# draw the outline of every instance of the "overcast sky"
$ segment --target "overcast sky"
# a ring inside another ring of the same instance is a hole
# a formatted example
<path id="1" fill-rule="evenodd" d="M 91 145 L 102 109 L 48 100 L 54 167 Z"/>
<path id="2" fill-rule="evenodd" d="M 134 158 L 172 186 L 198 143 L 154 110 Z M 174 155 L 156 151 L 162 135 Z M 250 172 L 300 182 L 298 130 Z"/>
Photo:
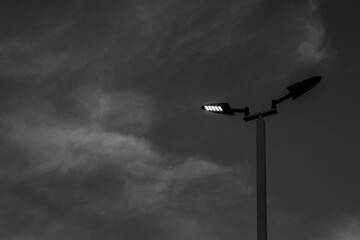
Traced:
<path id="1" fill-rule="evenodd" d="M 239 108 L 249 106 L 251 111 L 259 111 L 269 107 L 272 99 L 286 94 L 286 86 L 306 78 L 321 74 L 323 79 L 314 89 L 295 101 L 289 100 L 278 106 L 279 114 L 267 118 L 268 224 L 268 240 L 360 240 L 360 200 L 359 125 L 360 117 L 358 93 L 359 36 L 357 32 L 359 19 L 359 1 L 340 1 L 244 0 L 152 0 L 94 1 L 76 0 L 50 1 L 2 0 L 0 4 L 0 222 L 0 240 L 114 240 L 215 240 L 256 239 L 255 138 L 255 122 L 244 122 L 240 116 L 223 116 L 204 112 L 199 107 L 206 102 L 228 102 Z"/>

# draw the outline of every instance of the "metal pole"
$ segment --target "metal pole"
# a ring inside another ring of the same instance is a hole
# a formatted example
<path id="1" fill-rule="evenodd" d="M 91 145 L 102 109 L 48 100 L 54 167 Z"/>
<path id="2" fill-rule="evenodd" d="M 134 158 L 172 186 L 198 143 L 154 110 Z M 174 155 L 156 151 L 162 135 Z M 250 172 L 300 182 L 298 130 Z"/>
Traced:
<path id="1" fill-rule="evenodd" d="M 256 165 L 257 171 L 257 240 L 267 240 L 267 215 L 266 192 L 266 145 L 265 126 L 265 122 L 262 116 L 260 115 L 257 120 L 257 161 Z"/>

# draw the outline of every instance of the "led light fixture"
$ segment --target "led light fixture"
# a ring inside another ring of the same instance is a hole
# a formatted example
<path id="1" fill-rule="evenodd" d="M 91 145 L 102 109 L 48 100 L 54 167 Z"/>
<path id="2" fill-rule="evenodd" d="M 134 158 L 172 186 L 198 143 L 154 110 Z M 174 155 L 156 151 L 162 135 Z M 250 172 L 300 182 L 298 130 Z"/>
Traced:
<path id="1" fill-rule="evenodd" d="M 214 113 L 224 114 L 229 115 L 234 115 L 234 111 L 233 110 L 228 103 L 208 103 L 210 104 L 205 104 L 202 106 L 201 107 L 203 110 L 208 111 Z"/>

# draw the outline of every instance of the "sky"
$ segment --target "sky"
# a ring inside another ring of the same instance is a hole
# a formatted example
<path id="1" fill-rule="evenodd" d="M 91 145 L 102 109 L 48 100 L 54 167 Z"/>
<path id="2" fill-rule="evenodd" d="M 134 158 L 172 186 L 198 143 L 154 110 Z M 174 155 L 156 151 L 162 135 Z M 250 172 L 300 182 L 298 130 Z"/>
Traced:
<path id="1" fill-rule="evenodd" d="M 296 100 L 288 100 L 278 106 L 279 114 L 266 118 L 267 136 L 268 240 L 360 240 L 360 164 L 357 157 L 360 116 L 357 73 L 360 35 L 356 31 L 360 2 L 353 0 L 342 3 L 338 1 L 252 0 L 155 0 L 151 1 L 79 0 L 48 1 L 2 0 L 0 6 L 0 199 L 0 240 L 83 240 L 114 240 L 215 240 L 256 239 L 256 147 L 255 122 L 244 122 L 241 115 L 228 116 L 206 113 L 199 108 L 206 102 L 228 102 L 234 107 L 241 108 L 247 106 L 254 112 L 270 108 L 271 100 L 287 93 L 286 87 L 305 78 L 320 75 L 324 78 L 315 88 Z"/>

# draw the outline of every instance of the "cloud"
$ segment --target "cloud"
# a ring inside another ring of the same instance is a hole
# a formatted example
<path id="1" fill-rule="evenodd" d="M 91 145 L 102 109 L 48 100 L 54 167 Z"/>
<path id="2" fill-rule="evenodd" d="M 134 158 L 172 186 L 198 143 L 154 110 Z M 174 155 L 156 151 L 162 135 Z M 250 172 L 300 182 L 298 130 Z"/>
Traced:
<path id="1" fill-rule="evenodd" d="M 0 167 L 0 211 L 3 217 L 0 221 L 0 238 L 9 239 L 144 239 L 231 239 L 247 231 L 236 227 L 235 220 L 247 221 L 253 215 L 245 200 L 253 193 L 248 181 L 251 170 L 247 164 L 233 162 L 232 151 L 220 146 L 214 148 L 210 145 L 213 141 L 207 124 L 193 113 L 203 99 L 215 96 L 250 96 L 249 89 L 260 89 L 284 80 L 308 64 L 321 64 L 328 56 L 324 43 L 326 39 L 324 27 L 314 12 L 318 6 L 305 3 L 290 7 L 288 3 L 274 7 L 269 1 L 255 0 L 221 2 L 217 1 L 159 0 L 151 3 L 128 1 L 64 1 L 53 5 L 39 0 L 32 3 L 23 2 L 20 9 L 10 1 L 5 5 L 14 25 L 0 25 L 9 35 L 0 39 L 0 53 L 4 56 L 0 62 L 2 117 L 0 121 L 1 136 Z M 196 147 L 209 143 L 205 148 L 219 153 L 216 158 Z M 230 131 L 224 123 L 224 131 Z"/>
<path id="2" fill-rule="evenodd" d="M 318 63 L 320 62 L 328 56 L 326 52 L 323 48 L 324 36 L 324 32 L 323 28 L 320 24 L 316 24 L 319 26 L 309 24 L 306 28 L 307 28 L 307 40 L 306 40 L 299 45 L 299 58 L 300 60 L 305 62 L 306 63 Z"/>
<path id="3" fill-rule="evenodd" d="M 83 115 L 90 120 L 102 125 L 103 128 L 109 131 L 117 131 L 123 133 L 142 134 L 148 130 L 155 119 L 153 105 L 150 99 L 130 91 L 120 91 L 106 92 L 98 87 L 86 87 L 88 88 L 82 89 L 78 92 L 76 97 L 78 100 L 78 108 L 81 109 Z"/>
<path id="4" fill-rule="evenodd" d="M 360 220 L 356 218 L 348 217 L 348 218 L 344 220 L 341 224 L 337 224 L 337 226 L 332 228 L 329 231 L 329 236 L 323 239 L 336 240 L 353 240 L 360 239 Z"/>
<path id="5" fill-rule="evenodd" d="M 3 36 L 0 40 L 0 52 L 2 56 L 0 71 L 1 75 L 6 76 L 20 76 L 24 77 L 35 76 L 37 80 L 46 78 L 51 74 L 58 71 L 68 61 L 73 57 L 68 53 L 53 51 L 49 51 L 47 45 L 63 35 L 68 29 L 72 27 L 73 21 L 73 14 L 78 10 L 76 6 L 65 1 L 61 4 L 45 4 L 35 0 L 31 6 L 25 1 L 19 1 L 17 7 L 5 2 L 2 15 L 8 17 L 6 22 L 0 27 L 3 31 Z M 73 63 L 78 60 L 71 59 Z"/>
<path id="6" fill-rule="evenodd" d="M 280 81 L 287 77 L 307 63 L 320 63 L 328 57 L 328 50 L 324 47 L 325 35 L 324 27 L 315 12 L 318 7 L 315 1 L 310 1 L 306 4 L 292 7 L 288 14 L 284 14 L 292 4 L 284 4 L 272 10 L 266 1 L 261 0 L 220 2 L 214 1 L 161 1 L 150 3 L 117 3 L 110 1 L 101 8 L 95 2 L 66 4 L 49 27 L 39 30 L 36 39 L 28 39 L 19 34 L 7 41 L 0 43 L 0 48 L 6 56 L 1 64 L 3 76 L 40 80 L 53 78 L 54 74 L 63 75 L 63 80 L 70 78 L 72 73 L 81 72 L 92 80 L 98 76 L 105 81 L 114 82 L 121 74 L 123 86 L 144 83 L 144 77 L 154 79 L 159 84 L 165 84 L 175 78 L 181 78 L 184 82 L 203 81 L 193 79 L 189 76 L 185 76 L 187 71 L 206 76 L 205 70 L 210 71 L 203 65 L 213 63 L 211 71 L 214 75 L 226 66 L 239 69 L 238 79 L 245 79 L 238 82 L 239 88 L 243 88 L 250 82 L 254 85 L 263 82 L 256 72 L 252 72 L 247 66 L 255 66 L 263 72 L 270 72 L 271 76 L 278 72 L 282 72 L 282 77 L 274 77 Z M 275 21 L 273 16 L 258 16 L 269 9 L 275 15 L 283 16 Z M 40 14 L 39 18 L 29 22 L 30 26 L 36 26 L 37 22 L 49 16 Z M 177 88 L 179 80 L 173 80 L 172 84 Z M 230 79 L 223 82 L 223 87 L 227 87 Z M 209 85 L 209 89 L 216 89 L 220 86 Z M 232 59 L 228 58 L 229 53 L 238 58 Z M 262 18 L 261 24 L 253 24 Z M 92 27 L 86 26 L 86 19 Z M 288 71 L 280 71 L 280 67 Z M 98 14 L 93 14 L 96 8 Z"/>
<path id="7" fill-rule="evenodd" d="M 304 21 L 304 35 L 305 39 L 300 43 L 298 50 L 299 56 L 299 60 L 305 63 L 317 64 L 329 57 L 329 52 L 325 43 L 326 38 L 325 34 L 325 30 L 324 26 L 320 20 L 310 14 L 315 14 L 320 4 L 316 1 L 309 1 L 308 9 L 309 13 L 308 17 Z"/>
<path id="8" fill-rule="evenodd" d="M 0 226 L 14 225 L 13 232 L 5 231 L 8 239 L 26 239 L 23 234 L 36 238 L 56 235 L 74 239 L 80 239 L 93 234 L 103 234 L 110 229 L 101 226 L 94 230 L 89 227 L 101 219 L 106 222 L 115 220 L 122 224 L 129 222 L 132 236 L 140 226 L 131 224 L 132 219 L 143 218 L 151 215 L 161 223 L 166 218 L 176 220 L 185 209 L 192 209 L 192 213 L 182 216 L 182 219 L 194 219 L 197 211 L 204 211 L 214 204 L 223 205 L 221 194 L 239 198 L 245 197 L 251 192 L 246 183 L 246 176 L 237 175 L 227 166 L 220 165 L 200 157 L 176 156 L 157 151 L 147 139 L 105 128 L 107 122 L 95 115 L 91 123 L 62 121 L 50 113 L 49 108 L 40 108 L 36 111 L 18 112 L 14 115 L 8 115 L 4 122 L 7 130 L 3 137 L 6 141 L 6 146 L 3 145 L 1 175 L 4 185 L 0 186 L 0 190 L 5 196 L 1 202 L 3 217 Z M 130 92 L 113 94 L 102 94 L 100 100 L 114 97 L 115 101 L 131 102 L 139 100 L 143 102 L 141 97 Z M 135 105 L 130 111 L 129 125 L 133 120 L 131 116 L 139 116 L 134 112 L 143 110 Z M 111 237 L 124 236 L 126 229 L 118 225 L 118 229 Z M 170 225 L 174 231 L 180 231 L 175 223 L 166 222 L 162 225 Z M 79 98 L 79 106 L 83 107 L 85 112 L 90 110 L 83 104 L 84 98 Z M 100 110 L 93 104 L 94 108 L 90 115 Z M 146 220 L 143 225 L 152 224 Z M 113 107 L 111 102 L 106 106 Z M 34 114 L 30 119 L 26 116 Z M 198 235 L 189 232 L 192 236 Z M 132 105 L 126 104 L 128 108 Z"/>
<path id="9" fill-rule="evenodd" d="M 141 31 L 142 35 L 150 40 L 151 46 L 155 51 L 156 59 L 159 61 L 181 62 L 191 58 L 198 61 L 224 51 L 230 51 L 246 43 L 249 39 L 248 33 L 244 32 L 244 24 L 246 19 L 257 6 L 264 1 L 258 0 L 251 1 L 230 1 L 226 3 L 219 3 L 216 1 L 183 1 L 180 4 L 175 1 L 159 1 L 154 4 L 145 4 L 140 6 L 138 10 L 138 15 L 143 24 Z"/>

